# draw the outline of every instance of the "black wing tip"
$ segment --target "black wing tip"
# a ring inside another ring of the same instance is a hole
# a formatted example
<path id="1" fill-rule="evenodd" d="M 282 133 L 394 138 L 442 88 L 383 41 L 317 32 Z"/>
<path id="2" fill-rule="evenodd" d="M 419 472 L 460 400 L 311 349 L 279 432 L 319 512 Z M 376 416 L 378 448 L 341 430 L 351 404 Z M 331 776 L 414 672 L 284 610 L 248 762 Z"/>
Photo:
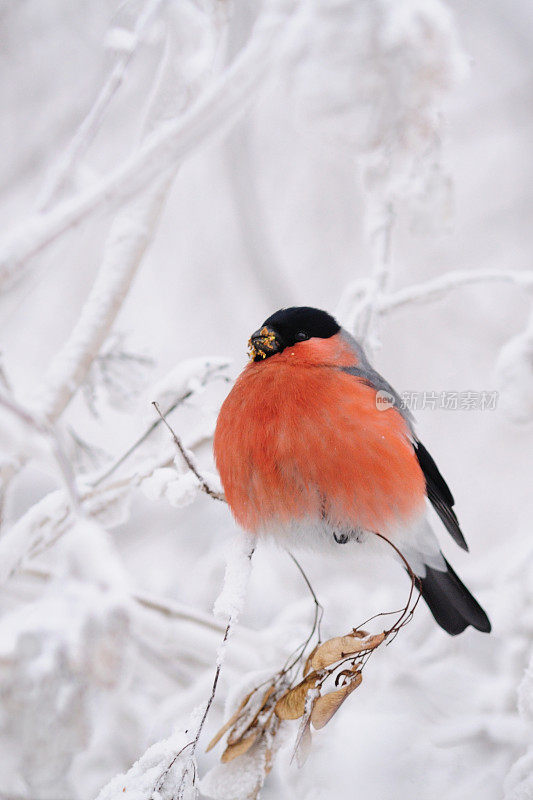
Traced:
<path id="1" fill-rule="evenodd" d="M 450 490 L 431 455 L 419 440 L 415 439 L 414 444 L 415 452 L 426 482 L 426 491 L 428 498 L 445 527 L 459 547 L 468 552 L 469 548 L 462 532 L 456 515 L 453 509 L 455 500 Z"/>
<path id="2" fill-rule="evenodd" d="M 446 504 L 452 507 L 455 502 L 454 498 L 448 486 L 429 451 L 425 447 L 420 440 L 415 439 L 415 448 L 419 462 L 428 482 L 433 483 L 436 489 Z"/>
<path id="3" fill-rule="evenodd" d="M 460 634 L 469 626 L 483 633 L 490 633 L 492 628 L 489 618 L 481 606 L 461 581 L 446 560 L 444 560 L 447 570 L 438 570 L 426 566 L 426 576 L 420 579 L 421 593 L 437 623 L 449 634 L 454 636 Z"/>
<path id="4" fill-rule="evenodd" d="M 443 523 L 457 545 L 466 552 L 469 552 L 469 548 L 454 512 L 450 511 L 453 517 L 448 523 L 448 516 L 446 519 L 436 509 Z"/>
<path id="5" fill-rule="evenodd" d="M 457 545 L 467 552 L 469 551 L 467 543 L 461 529 L 456 515 L 453 509 L 449 506 L 445 504 L 435 491 L 431 485 L 427 485 L 427 495 L 432 505 L 446 529 L 450 534 Z"/>
<path id="6" fill-rule="evenodd" d="M 489 619 L 487 617 L 486 623 L 480 624 L 476 624 L 463 620 L 458 623 L 453 623 L 443 624 L 443 621 L 436 620 L 441 628 L 451 636 L 456 636 L 464 632 L 468 627 L 472 627 L 476 630 L 482 633 L 491 633 L 492 627 Z"/>

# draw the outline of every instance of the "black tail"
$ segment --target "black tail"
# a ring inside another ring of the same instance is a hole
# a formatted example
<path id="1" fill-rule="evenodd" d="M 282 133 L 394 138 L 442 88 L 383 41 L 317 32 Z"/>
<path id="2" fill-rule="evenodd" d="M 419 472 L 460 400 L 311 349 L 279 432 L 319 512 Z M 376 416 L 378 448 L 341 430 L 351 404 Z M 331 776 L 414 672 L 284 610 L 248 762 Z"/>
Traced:
<path id="1" fill-rule="evenodd" d="M 456 635 L 464 631 L 467 626 L 471 625 L 478 630 L 487 633 L 491 631 L 491 624 L 485 612 L 461 581 L 445 559 L 447 571 L 440 571 L 426 566 L 426 576 L 420 579 L 421 593 L 437 623 L 449 634 Z"/>

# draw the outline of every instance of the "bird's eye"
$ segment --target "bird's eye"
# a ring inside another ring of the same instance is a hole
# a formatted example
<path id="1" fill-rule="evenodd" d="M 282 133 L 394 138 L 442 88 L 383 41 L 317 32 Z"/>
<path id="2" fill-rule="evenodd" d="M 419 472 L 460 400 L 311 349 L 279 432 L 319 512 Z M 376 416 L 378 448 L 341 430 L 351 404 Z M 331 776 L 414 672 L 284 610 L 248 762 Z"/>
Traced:
<path id="1" fill-rule="evenodd" d="M 295 339 L 297 341 L 304 341 L 309 339 L 310 337 L 308 333 L 303 331 L 301 331 L 296 334 Z"/>

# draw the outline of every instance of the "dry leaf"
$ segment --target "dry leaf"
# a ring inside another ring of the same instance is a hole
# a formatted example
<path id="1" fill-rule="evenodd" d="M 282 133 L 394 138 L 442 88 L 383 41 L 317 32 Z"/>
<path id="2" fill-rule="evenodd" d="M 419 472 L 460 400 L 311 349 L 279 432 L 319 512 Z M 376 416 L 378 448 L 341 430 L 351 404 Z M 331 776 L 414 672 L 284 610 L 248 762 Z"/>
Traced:
<path id="1" fill-rule="evenodd" d="M 265 752 L 264 770 L 266 776 L 271 771 L 273 763 L 274 747 L 274 743 L 276 734 L 280 725 L 280 720 L 273 714 L 271 723 L 267 733 L 267 741 L 271 741 Z"/>
<path id="2" fill-rule="evenodd" d="M 227 730 L 232 727 L 239 718 L 244 708 L 256 690 L 254 689 L 246 696 L 232 716 L 230 718 L 217 733 L 213 739 L 209 743 L 205 752 L 209 752 L 220 740 Z"/>
<path id="3" fill-rule="evenodd" d="M 319 677 L 316 672 L 312 672 L 306 678 L 285 694 L 278 700 L 275 706 L 275 713 L 279 719 L 286 720 L 298 719 L 304 715 L 307 694 L 310 689 L 314 688 Z"/>
<path id="4" fill-rule="evenodd" d="M 310 727 L 311 723 L 310 714 L 307 719 L 303 719 L 296 740 L 291 761 L 295 759 L 298 767 L 301 768 L 305 763 L 310 753 L 312 742 L 312 736 Z"/>
<path id="5" fill-rule="evenodd" d="M 311 652 L 308 657 L 305 664 L 303 672 L 303 676 L 305 677 L 310 671 L 312 667 L 311 668 L 311 663 L 314 656 L 317 650 L 320 645 L 320 643 L 315 646 L 315 647 Z"/>
<path id="6" fill-rule="evenodd" d="M 364 649 L 372 650 L 376 648 L 385 640 L 386 636 L 384 632 L 370 636 L 365 640 L 366 644 L 366 648 Z"/>
<path id="7" fill-rule="evenodd" d="M 318 698 L 313 708 L 311 715 L 311 721 L 315 729 L 319 729 L 325 726 L 331 719 L 347 697 L 362 683 L 362 675 L 359 671 L 350 683 L 346 684 L 338 690 L 330 692 Z"/>
<path id="8" fill-rule="evenodd" d="M 234 744 L 241 739 L 245 732 L 251 728 L 256 722 L 260 714 L 264 709 L 275 690 L 275 686 L 270 686 L 265 692 L 261 701 L 255 712 L 248 710 L 248 714 L 243 714 L 241 719 L 237 721 L 233 729 L 228 737 L 228 744 Z"/>
<path id="9" fill-rule="evenodd" d="M 374 649 L 384 640 L 385 636 L 383 633 L 362 639 L 358 635 L 350 634 L 345 636 L 335 637 L 325 642 L 318 647 L 311 660 L 311 666 L 316 670 L 320 670 L 325 668 L 348 656 L 361 652 Z"/>
<path id="10" fill-rule="evenodd" d="M 335 686 L 338 686 L 342 679 L 346 678 L 351 679 L 353 676 L 354 672 L 360 668 L 357 666 L 353 666 L 348 669 L 343 670 L 337 673 L 335 680 Z M 346 681 L 343 680 L 341 685 L 345 685 Z"/>
<path id="11" fill-rule="evenodd" d="M 221 758 L 222 763 L 228 763 L 247 752 L 258 738 L 260 732 L 256 729 L 248 733 L 246 737 L 242 738 L 237 742 L 228 746 L 222 755 Z"/>

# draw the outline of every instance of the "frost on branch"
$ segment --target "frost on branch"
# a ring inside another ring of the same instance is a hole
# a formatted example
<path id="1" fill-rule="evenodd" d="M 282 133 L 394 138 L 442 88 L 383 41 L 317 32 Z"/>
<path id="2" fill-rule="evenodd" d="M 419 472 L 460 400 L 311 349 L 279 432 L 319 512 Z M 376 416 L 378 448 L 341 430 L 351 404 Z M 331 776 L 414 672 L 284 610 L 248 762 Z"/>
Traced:
<path id="1" fill-rule="evenodd" d="M 147 371 L 154 366 L 154 360 L 142 354 L 129 351 L 125 345 L 123 336 L 116 335 L 111 337 L 102 347 L 90 366 L 88 373 L 82 385 L 82 390 L 87 404 L 94 416 L 98 416 L 98 401 L 102 395 L 107 405 L 115 409 L 119 409 L 131 407 L 134 400 L 145 386 L 147 381 Z"/>
<path id="2" fill-rule="evenodd" d="M 240 692 L 240 701 L 228 720 L 208 745 L 208 751 L 224 738 L 225 748 L 221 756 L 221 764 L 215 767 L 206 775 L 201 784 L 202 791 L 215 800 L 256 800 L 266 778 L 272 767 L 275 755 L 291 735 L 288 721 L 301 719 L 300 728 L 297 732 L 293 754 L 300 766 L 304 762 L 311 745 L 311 725 L 317 730 L 326 726 L 347 697 L 362 683 L 362 668 L 372 653 L 392 631 L 373 636 L 356 629 L 346 636 L 332 639 L 317 645 L 304 660 L 308 639 L 294 661 L 289 658 L 285 667 L 274 675 L 261 680 L 255 676 L 256 685 L 242 697 L 242 686 Z M 323 693 L 323 687 L 332 681 L 329 691 Z M 296 677 L 301 670 L 300 680 Z"/>
<path id="3" fill-rule="evenodd" d="M 171 468 L 161 468 L 155 470 L 149 477 L 143 480 L 140 487 L 144 494 L 151 500 L 157 500 L 166 498 L 171 505 L 177 507 L 183 507 L 192 503 L 201 491 L 200 483 L 194 474 L 189 471 L 181 474 L 178 470 Z"/>
<path id="4" fill-rule="evenodd" d="M 391 239 L 398 201 L 431 222 L 442 219 L 442 211 L 448 204 L 448 178 L 442 174 L 440 160 L 441 102 L 464 69 L 464 58 L 458 44 L 450 11 L 440 0 L 380 0 L 370 3 L 363 0 L 320 1 L 306 6 L 300 18 L 300 28 L 294 37 L 291 67 L 293 102 L 308 128 L 319 133 L 334 147 L 344 148 L 361 170 L 365 192 L 364 216 L 372 266 L 370 279 L 356 281 L 346 287 L 336 312 L 341 322 L 372 350 L 378 347 L 376 304 L 391 280 Z"/>
<path id="5" fill-rule="evenodd" d="M 228 548 L 223 589 L 216 601 L 213 610 L 216 617 L 229 620 L 232 624 L 236 624 L 244 606 L 246 591 L 251 569 L 251 559 L 255 545 L 254 538 L 250 535 L 240 531 L 233 539 Z"/>
<path id="6" fill-rule="evenodd" d="M 154 796 L 167 800 L 177 797 L 187 759 L 187 750 L 181 757 L 176 760 L 166 776 L 164 785 L 159 788 L 159 779 L 173 759 L 176 753 L 182 750 L 187 744 L 187 737 L 181 730 L 166 739 L 152 745 L 127 773 L 115 777 L 104 787 L 98 795 L 97 800 L 124 800 L 125 796 L 129 800 L 151 800 Z M 189 783 L 188 790 L 182 796 L 184 800 L 195 800 L 197 794 L 193 786 Z"/>
<path id="7" fill-rule="evenodd" d="M 204 390 L 208 381 L 215 378 L 224 378 L 223 372 L 231 363 L 228 359 L 217 357 L 185 359 L 150 387 L 146 394 L 151 402 L 156 402 L 165 409 L 175 402 L 177 398 L 188 398 L 194 394 L 198 395 Z"/>

